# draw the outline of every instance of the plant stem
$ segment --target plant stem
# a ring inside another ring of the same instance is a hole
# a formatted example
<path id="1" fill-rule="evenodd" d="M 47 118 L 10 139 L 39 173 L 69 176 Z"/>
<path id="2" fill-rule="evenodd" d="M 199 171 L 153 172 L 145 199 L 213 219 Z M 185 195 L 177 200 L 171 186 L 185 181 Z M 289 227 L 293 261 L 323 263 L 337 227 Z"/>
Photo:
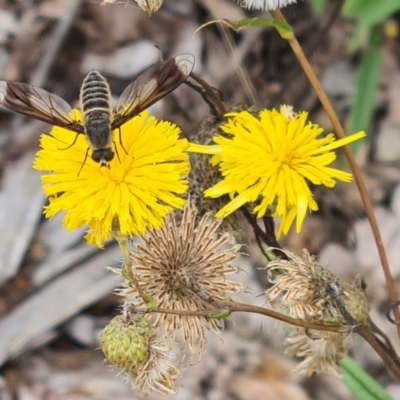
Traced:
<path id="1" fill-rule="evenodd" d="M 369 221 L 377 247 L 388 290 L 389 299 L 391 303 L 397 302 L 397 297 L 394 282 L 391 273 L 386 253 L 383 244 L 382 239 L 369 197 L 359 168 L 348 146 L 344 146 L 343 150 L 351 169 L 363 203 L 367 217 Z M 316 75 L 313 70 L 294 34 L 292 38 L 287 40 L 296 56 L 325 110 L 336 133 L 339 138 L 344 138 L 346 135 L 334 110 Z M 286 22 L 286 21 L 279 9 L 269 11 L 274 18 Z M 396 320 L 400 322 L 400 311 L 398 307 L 393 307 L 393 312 Z M 400 326 L 397 325 L 398 334 L 400 339 Z"/>

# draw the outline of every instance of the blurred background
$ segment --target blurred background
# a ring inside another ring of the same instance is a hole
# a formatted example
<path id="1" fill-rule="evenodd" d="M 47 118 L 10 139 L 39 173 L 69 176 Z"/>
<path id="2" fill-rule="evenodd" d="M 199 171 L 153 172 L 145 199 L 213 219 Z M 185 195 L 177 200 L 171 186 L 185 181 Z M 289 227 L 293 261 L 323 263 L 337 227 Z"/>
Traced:
<path id="1" fill-rule="evenodd" d="M 0 0 L 0 79 L 21 81 L 42 87 L 77 106 L 81 82 L 90 69 L 98 69 L 108 80 L 115 99 L 145 69 L 164 58 L 188 52 L 196 57 L 195 72 L 220 91 L 228 104 L 271 108 L 286 104 L 293 105 L 296 111 L 309 110 L 311 120 L 331 132 L 330 123 L 289 46 L 272 28 L 248 28 L 237 32 L 213 24 L 194 34 L 199 25 L 221 18 L 233 21 L 254 16 L 269 17 L 267 12 L 243 10 L 234 0 L 165 0 L 160 10 L 150 17 L 138 7 L 134 0 L 126 0 L 102 6 L 94 0 Z M 49 125 L 0 109 L 0 400 L 69 399 L 108 399 L 123 400 L 139 398 L 104 362 L 99 346 L 99 335 L 106 323 L 118 313 L 119 299 L 112 291 L 119 283 L 105 267 L 119 264 L 120 253 L 112 242 L 102 251 L 83 242 L 84 230 L 65 233 L 60 215 L 50 221 L 43 218 L 42 211 L 46 201 L 41 190 L 39 173 L 31 168 L 40 133 L 50 131 Z M 322 83 L 348 134 L 364 129 L 368 136 L 361 146 L 354 148 L 376 213 L 396 285 L 400 286 L 400 3 L 393 0 L 304 0 L 282 10 Z M 352 399 L 351 394 L 338 378 L 320 377 L 303 378 L 292 373 L 297 361 L 284 356 L 281 345 L 286 329 L 274 321 L 252 315 L 231 316 L 221 337 L 209 336 L 207 349 L 202 361 L 190 367 L 178 382 L 178 399 L 278 400 L 283 399 Z M 296 253 L 304 248 L 318 256 L 319 262 L 341 277 L 351 280 L 361 273 L 366 282 L 372 318 L 400 351 L 395 329 L 386 319 L 387 291 L 372 235 L 355 185 L 338 183 L 334 190 L 319 188 L 313 191 L 321 210 L 307 217 L 300 234 L 291 233 L 279 242 Z M 200 95 L 187 86 L 183 85 L 151 108 L 154 115 L 177 123 L 187 138 L 195 139 L 200 122 L 209 115 L 209 108 Z M 251 293 L 241 296 L 240 301 L 266 306 L 262 293 L 267 287 L 265 272 L 255 268 L 266 264 L 255 243 L 252 230 L 244 224 L 247 257 L 239 260 L 242 281 L 251 288 Z M 395 397 L 400 400 L 400 387 L 392 378 L 378 357 L 365 342 L 356 339 L 351 356 Z M 339 153 L 337 166 L 346 169 L 346 164 Z M 152 393 L 150 399 L 168 398 Z"/>

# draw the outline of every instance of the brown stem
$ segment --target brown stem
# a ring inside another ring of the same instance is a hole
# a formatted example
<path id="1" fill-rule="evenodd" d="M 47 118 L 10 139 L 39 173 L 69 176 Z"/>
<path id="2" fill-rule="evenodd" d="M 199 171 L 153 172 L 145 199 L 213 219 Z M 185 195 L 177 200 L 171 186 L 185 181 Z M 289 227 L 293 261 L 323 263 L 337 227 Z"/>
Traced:
<path id="1" fill-rule="evenodd" d="M 369 332 L 365 327 L 361 326 L 357 326 L 354 328 L 354 332 L 361 336 L 364 340 L 368 342 L 371 346 L 381 358 L 386 366 L 392 373 L 397 379 L 400 379 L 400 370 L 397 362 L 397 356 L 392 354 L 387 353 L 388 348 L 383 345 L 377 339 L 374 335 Z"/>
<path id="2" fill-rule="evenodd" d="M 271 250 L 276 256 L 286 260 L 288 259 L 287 255 L 283 252 L 279 251 L 280 246 L 276 239 L 275 234 L 273 218 L 269 215 L 263 217 L 262 219 L 264 223 L 265 230 L 264 232 L 258 224 L 258 220 L 253 217 L 246 207 L 242 207 L 241 210 L 246 219 L 253 229 L 257 244 L 260 250 L 266 259 L 270 261 L 270 256 L 266 252 L 263 247 L 262 243 L 273 249 Z"/>
<path id="3" fill-rule="evenodd" d="M 209 101 L 214 107 L 218 116 L 222 117 L 226 114 L 227 110 L 226 106 L 221 97 L 222 97 L 221 93 L 215 88 L 209 85 L 208 83 L 195 73 L 191 72 L 190 77 L 198 83 L 201 87 L 207 100 L 206 99 L 207 104 Z M 190 82 L 186 81 L 185 83 L 190 86 Z"/>
<path id="4" fill-rule="evenodd" d="M 195 310 L 172 310 L 155 308 L 157 309 L 134 309 L 134 312 L 139 313 L 157 313 L 187 316 L 200 316 L 209 318 L 213 318 L 213 314 L 221 314 L 221 312 L 226 310 L 228 312 L 223 316 L 225 317 L 234 312 L 250 312 L 259 314 L 273 318 L 289 324 L 307 329 L 311 329 L 323 331 L 329 331 L 339 333 L 346 333 L 353 327 L 347 326 L 332 326 L 314 323 L 306 321 L 295 319 L 266 308 L 245 304 L 233 302 L 219 303 L 215 309 L 193 311 Z"/>
<path id="5" fill-rule="evenodd" d="M 365 210 L 368 219 L 370 224 L 377 247 L 388 290 L 389 298 L 392 303 L 396 302 L 397 298 L 394 282 L 392 278 L 388 261 L 378 226 L 369 197 L 358 166 L 348 146 L 344 146 L 343 150 L 354 176 Z M 292 39 L 287 39 L 291 47 L 309 80 L 325 110 L 336 133 L 339 138 L 344 138 L 346 135 L 332 106 L 317 77 L 303 52 L 301 47 L 294 35 Z M 269 11 L 274 18 L 286 22 L 286 21 L 279 9 Z M 400 311 L 398 307 L 394 307 L 393 311 L 396 320 L 400 321 Z M 397 326 L 398 334 L 400 338 L 400 326 Z"/>
<path id="6" fill-rule="evenodd" d="M 273 318 L 289 324 L 309 330 L 310 329 L 322 331 L 329 331 L 337 333 L 347 333 L 350 329 L 364 338 L 378 354 L 395 377 L 400 379 L 400 368 L 396 362 L 397 356 L 375 338 L 373 334 L 368 331 L 368 327 L 357 324 L 352 326 L 331 326 L 295 319 L 266 308 L 231 301 L 223 302 L 215 302 L 214 300 L 213 304 L 216 308 L 213 310 L 205 310 L 197 311 L 157 309 L 134 309 L 134 313 L 160 313 L 173 315 L 190 316 L 196 316 L 200 317 L 213 318 L 213 315 L 223 315 L 223 318 L 227 317 L 234 312 L 250 312 Z"/>

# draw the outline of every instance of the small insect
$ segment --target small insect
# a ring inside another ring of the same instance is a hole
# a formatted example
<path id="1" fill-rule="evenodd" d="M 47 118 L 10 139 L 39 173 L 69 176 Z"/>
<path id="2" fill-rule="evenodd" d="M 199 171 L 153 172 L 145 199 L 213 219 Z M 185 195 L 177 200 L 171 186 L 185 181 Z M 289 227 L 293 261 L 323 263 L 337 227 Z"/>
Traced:
<path id="1" fill-rule="evenodd" d="M 71 106 L 63 99 L 40 88 L 28 84 L 9 81 L 0 81 L 0 105 L 12 111 L 61 127 L 74 131 L 77 135 L 70 146 L 74 145 L 79 134 L 84 134 L 89 144 L 82 167 L 86 161 L 90 148 L 92 151 L 91 158 L 102 166 L 106 166 L 115 156 L 113 148 L 113 131 L 120 128 L 123 124 L 174 90 L 186 80 L 194 66 L 194 56 L 190 54 L 184 54 L 163 61 L 146 70 L 135 81 L 128 85 L 119 98 L 115 112 L 111 106 L 111 94 L 108 82 L 98 71 L 93 70 L 88 73 L 83 82 L 80 91 L 80 100 L 83 116 L 83 122 L 74 119 Z M 119 137 L 122 148 L 121 133 Z"/>

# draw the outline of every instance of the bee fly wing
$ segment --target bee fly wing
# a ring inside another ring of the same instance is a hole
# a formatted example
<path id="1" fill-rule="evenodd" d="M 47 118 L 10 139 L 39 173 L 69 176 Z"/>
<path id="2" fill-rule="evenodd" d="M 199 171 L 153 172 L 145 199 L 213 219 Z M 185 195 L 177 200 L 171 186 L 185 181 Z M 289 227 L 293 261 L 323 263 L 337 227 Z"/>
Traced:
<path id="1" fill-rule="evenodd" d="M 185 81 L 193 69 L 195 60 L 193 55 L 189 54 L 184 54 L 179 56 L 165 60 L 148 69 L 143 73 L 125 89 L 120 97 L 112 123 L 112 129 L 116 129 L 124 123 L 147 108 L 178 87 Z"/>
<path id="2" fill-rule="evenodd" d="M 61 98 L 42 89 L 25 83 L 15 82 L 0 81 L 0 105 L 12 111 L 40 120 L 49 124 L 67 128 L 79 133 L 84 132 L 83 124 L 73 119 L 71 115 L 72 108 L 68 103 Z"/>

